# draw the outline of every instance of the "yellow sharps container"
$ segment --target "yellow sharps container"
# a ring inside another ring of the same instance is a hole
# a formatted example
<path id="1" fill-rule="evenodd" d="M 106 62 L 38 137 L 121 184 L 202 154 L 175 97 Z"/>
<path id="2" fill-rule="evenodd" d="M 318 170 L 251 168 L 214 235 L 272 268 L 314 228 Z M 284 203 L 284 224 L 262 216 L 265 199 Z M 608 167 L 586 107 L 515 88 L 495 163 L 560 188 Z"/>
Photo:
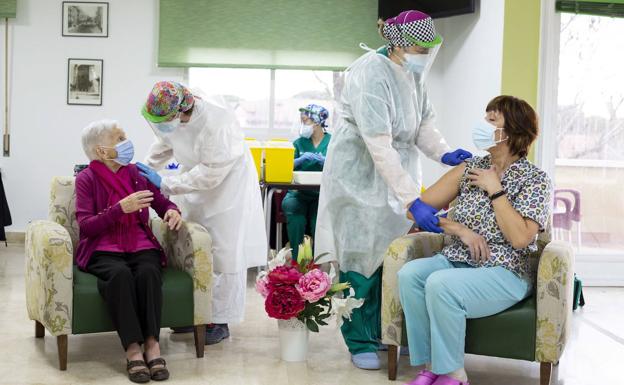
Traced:
<path id="1" fill-rule="evenodd" d="M 256 168 L 259 181 L 262 177 L 262 160 L 264 151 L 264 147 L 260 141 L 258 141 L 254 138 L 246 138 L 246 142 L 249 148 L 253 158 Z"/>
<path id="2" fill-rule="evenodd" d="M 294 153 L 295 149 L 290 141 L 283 139 L 273 139 L 265 143 L 265 178 L 266 182 L 281 183 L 291 183 L 293 178 L 294 158 Z"/>

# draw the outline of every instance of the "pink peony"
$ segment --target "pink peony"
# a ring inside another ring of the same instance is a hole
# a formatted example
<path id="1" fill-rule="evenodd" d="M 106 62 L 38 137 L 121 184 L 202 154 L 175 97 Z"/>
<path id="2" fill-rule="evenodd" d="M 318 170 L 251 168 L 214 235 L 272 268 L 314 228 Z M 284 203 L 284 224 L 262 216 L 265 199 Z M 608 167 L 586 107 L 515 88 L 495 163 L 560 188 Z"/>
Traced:
<path id="1" fill-rule="evenodd" d="M 303 298 L 311 303 L 317 302 L 317 301 L 325 296 L 331 287 L 331 280 L 328 274 L 318 269 L 313 269 L 301 277 L 300 278 L 296 287 L 297 290 L 301 296 Z"/>
<path id="2" fill-rule="evenodd" d="M 305 307 L 305 301 L 300 295 L 295 287 L 287 285 L 282 285 L 270 289 L 265 301 L 265 309 L 269 317 L 273 318 L 286 320 L 297 316 Z"/>
<path id="3" fill-rule="evenodd" d="M 269 272 L 268 277 L 268 282 L 270 287 L 274 287 L 284 285 L 291 285 L 293 286 L 298 283 L 299 280 L 302 275 L 298 270 L 292 267 L 288 266 L 278 266 L 273 270 Z"/>
<path id="4" fill-rule="evenodd" d="M 255 287 L 257 292 L 263 296 L 265 299 L 268 295 L 270 290 L 269 289 L 269 282 L 267 276 L 263 276 L 265 277 L 259 277 L 256 281 Z"/>

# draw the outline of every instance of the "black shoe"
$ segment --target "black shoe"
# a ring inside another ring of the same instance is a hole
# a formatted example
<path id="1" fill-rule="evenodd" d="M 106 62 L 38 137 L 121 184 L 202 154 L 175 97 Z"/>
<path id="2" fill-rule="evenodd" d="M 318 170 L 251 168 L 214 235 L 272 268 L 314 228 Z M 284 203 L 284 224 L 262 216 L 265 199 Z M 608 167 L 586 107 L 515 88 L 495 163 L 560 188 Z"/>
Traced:
<path id="1" fill-rule="evenodd" d="M 214 324 L 212 325 L 208 325 L 206 329 L 205 337 L 206 337 L 205 341 L 205 345 L 209 345 L 216 344 L 229 337 L 230 335 L 229 331 L 228 324 Z"/>
<path id="2" fill-rule="evenodd" d="M 151 377 L 149 369 L 147 365 L 144 360 L 135 360 L 131 361 L 127 360 L 127 368 L 128 376 L 129 380 L 135 383 L 145 383 L 149 382 Z M 139 370 L 132 370 L 136 368 L 139 368 Z"/>
<path id="3" fill-rule="evenodd" d="M 176 334 L 190 333 L 194 332 L 194 326 L 186 326 L 184 327 L 172 327 L 171 330 Z"/>
<path id="4" fill-rule="evenodd" d="M 150 373 L 152 380 L 157 381 L 164 381 L 168 379 L 170 375 L 168 370 L 166 366 L 166 361 L 161 357 L 152 360 L 147 363 Z M 156 365 L 159 365 L 159 367 L 155 368 Z"/>

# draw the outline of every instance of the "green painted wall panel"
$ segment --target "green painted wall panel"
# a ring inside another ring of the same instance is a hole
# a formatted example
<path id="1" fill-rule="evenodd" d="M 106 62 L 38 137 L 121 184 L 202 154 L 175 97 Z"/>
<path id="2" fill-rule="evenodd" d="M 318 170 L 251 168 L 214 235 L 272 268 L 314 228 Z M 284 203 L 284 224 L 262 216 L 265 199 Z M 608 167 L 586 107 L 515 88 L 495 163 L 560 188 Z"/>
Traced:
<path id="1" fill-rule="evenodd" d="M 540 27 L 541 7 L 540 0 L 505 0 L 504 32 L 503 41 L 503 55 L 501 93 L 515 96 L 525 100 L 537 111 L 538 93 L 538 82 L 540 39 Z M 533 147 L 528 158 L 534 160 Z"/>

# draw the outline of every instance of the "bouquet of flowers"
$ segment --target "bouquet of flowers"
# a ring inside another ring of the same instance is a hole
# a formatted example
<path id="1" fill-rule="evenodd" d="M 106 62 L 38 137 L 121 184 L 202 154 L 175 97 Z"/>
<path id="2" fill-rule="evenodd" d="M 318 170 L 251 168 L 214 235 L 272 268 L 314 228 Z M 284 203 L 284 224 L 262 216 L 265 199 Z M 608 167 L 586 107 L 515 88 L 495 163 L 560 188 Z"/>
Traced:
<path id="1" fill-rule="evenodd" d="M 316 260 L 313 258 L 310 238 L 306 237 L 303 244 L 299 246 L 297 261 L 291 259 L 291 249 L 282 249 L 269 263 L 269 270 L 260 272 L 256 280 L 256 289 L 265 299 L 265 309 L 269 317 L 284 320 L 296 318 L 304 324 L 310 331 L 319 332 L 319 325 L 327 325 L 326 320 L 333 315 L 336 316 L 338 325 L 342 324 L 343 318 L 350 319 L 353 309 L 361 307 L 364 300 L 354 298 L 354 291 L 350 286 L 349 282 L 339 283 L 332 283 L 336 275 L 333 265 L 329 274 L 321 270 L 316 262 L 325 255 L 318 256 Z M 339 297 L 349 288 L 349 294 Z"/>

